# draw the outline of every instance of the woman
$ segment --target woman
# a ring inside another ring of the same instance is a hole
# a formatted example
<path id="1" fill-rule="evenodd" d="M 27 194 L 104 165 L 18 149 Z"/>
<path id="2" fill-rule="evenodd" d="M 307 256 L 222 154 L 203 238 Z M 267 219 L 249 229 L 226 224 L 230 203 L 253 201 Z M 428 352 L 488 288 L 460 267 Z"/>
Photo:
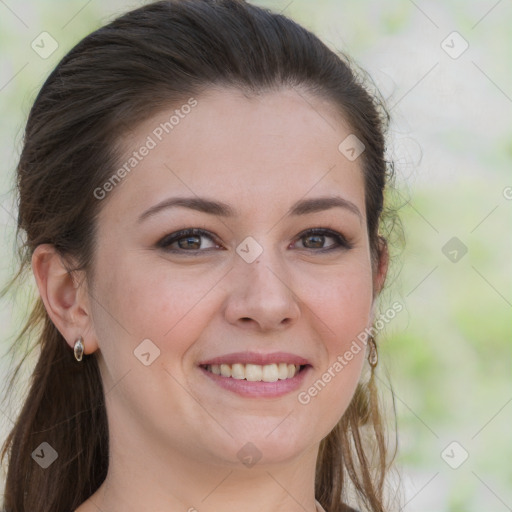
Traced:
<path id="1" fill-rule="evenodd" d="M 386 241 L 379 233 L 390 168 L 384 157 L 386 113 L 345 62 L 310 33 L 287 18 L 237 0 L 187 0 L 154 3 L 128 13 L 84 38 L 65 56 L 43 86 L 30 113 L 18 169 L 19 228 L 27 235 L 20 272 L 31 266 L 40 296 L 23 334 L 35 328 L 41 351 L 29 392 L 17 422 L 6 441 L 2 458 L 10 451 L 4 506 L 6 512 L 186 511 L 347 511 L 352 506 L 373 511 L 386 510 L 384 486 L 389 464 L 373 375 L 378 359 L 372 324 L 389 263 Z"/>

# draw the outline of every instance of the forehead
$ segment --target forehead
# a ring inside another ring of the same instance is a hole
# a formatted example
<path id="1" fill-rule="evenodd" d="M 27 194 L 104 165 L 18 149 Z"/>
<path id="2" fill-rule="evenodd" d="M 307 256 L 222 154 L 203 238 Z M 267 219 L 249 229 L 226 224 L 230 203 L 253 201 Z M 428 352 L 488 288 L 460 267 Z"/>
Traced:
<path id="1" fill-rule="evenodd" d="M 122 209 L 131 216 L 172 195 L 208 196 L 233 205 L 237 212 L 249 215 L 263 208 L 272 209 L 287 208 L 301 197 L 318 195 L 339 194 L 357 204 L 364 214 L 364 182 L 361 168 L 362 158 L 350 161 L 339 149 L 340 143 L 351 135 L 351 129 L 336 111 L 334 105 L 294 89 L 287 89 L 259 94 L 248 97 L 238 90 L 228 89 L 213 89 L 196 97 L 162 110 L 134 128 L 120 143 L 123 155 L 118 168 L 124 168 L 123 177 L 114 188 L 104 208 L 106 213 Z"/>

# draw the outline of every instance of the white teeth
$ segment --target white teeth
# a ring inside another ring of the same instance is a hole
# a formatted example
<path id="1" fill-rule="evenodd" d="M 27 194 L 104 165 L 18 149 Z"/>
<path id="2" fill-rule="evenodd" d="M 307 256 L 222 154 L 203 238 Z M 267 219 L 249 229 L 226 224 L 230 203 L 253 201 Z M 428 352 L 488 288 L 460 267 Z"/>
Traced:
<path id="1" fill-rule="evenodd" d="M 236 363 L 232 365 L 225 364 L 217 365 L 207 365 L 206 369 L 217 375 L 225 377 L 230 377 L 239 380 L 245 379 L 248 381 L 254 381 L 275 382 L 281 380 L 293 378 L 300 371 L 300 366 L 298 365 L 284 363 L 264 365 L 245 364 Z"/>
<path id="2" fill-rule="evenodd" d="M 288 365 L 285 363 L 280 363 L 278 369 L 278 378 L 281 380 L 288 378 Z M 293 374 L 295 374 L 295 365 L 290 365 L 293 366 Z"/>
<path id="3" fill-rule="evenodd" d="M 245 376 L 246 380 L 251 381 L 261 381 L 263 377 L 263 370 L 261 366 L 252 364 L 249 364 L 245 365 Z"/>
<path id="4" fill-rule="evenodd" d="M 274 382 L 278 380 L 278 368 L 276 364 L 269 364 L 271 365 L 267 365 L 263 366 L 263 378 L 262 376 L 263 381 L 268 382 Z"/>
<path id="5" fill-rule="evenodd" d="M 231 367 L 231 376 L 232 378 L 240 380 L 245 378 L 245 372 L 242 364 L 233 364 Z"/>
<path id="6" fill-rule="evenodd" d="M 231 366 L 226 364 L 221 364 L 220 367 L 220 372 L 222 376 L 227 377 L 231 377 Z"/>

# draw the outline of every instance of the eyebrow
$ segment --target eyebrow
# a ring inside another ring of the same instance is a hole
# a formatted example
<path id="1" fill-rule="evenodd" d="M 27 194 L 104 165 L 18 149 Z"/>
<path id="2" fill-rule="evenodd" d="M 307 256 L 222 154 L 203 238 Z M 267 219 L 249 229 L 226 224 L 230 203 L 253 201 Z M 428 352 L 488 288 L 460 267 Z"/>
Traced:
<path id="1" fill-rule="evenodd" d="M 238 214 L 236 210 L 226 203 L 202 197 L 176 197 L 166 199 L 144 211 L 138 218 L 138 223 L 146 219 L 153 216 L 162 210 L 174 207 L 182 207 L 221 217 L 236 217 Z M 340 196 L 327 196 L 315 198 L 298 200 L 290 209 L 288 214 L 292 216 L 298 216 L 323 211 L 337 207 L 345 209 L 355 214 L 362 220 L 363 218 L 359 208 L 352 202 Z"/>

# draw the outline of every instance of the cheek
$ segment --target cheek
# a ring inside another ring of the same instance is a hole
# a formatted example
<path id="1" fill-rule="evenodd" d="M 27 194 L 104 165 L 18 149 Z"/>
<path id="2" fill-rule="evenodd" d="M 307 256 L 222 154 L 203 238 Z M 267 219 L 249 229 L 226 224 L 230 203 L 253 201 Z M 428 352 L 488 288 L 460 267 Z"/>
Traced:
<path id="1" fill-rule="evenodd" d="M 326 273 L 322 276 L 317 275 L 313 278 L 306 279 L 302 278 L 301 291 L 299 295 L 301 299 L 312 311 L 317 319 L 317 324 L 323 324 L 326 338 L 330 340 L 329 347 L 333 349 L 341 349 L 367 327 L 370 319 L 373 295 L 372 282 L 372 277 L 369 267 L 354 265 L 342 265 L 337 271 Z"/>
<path id="2" fill-rule="evenodd" d="M 314 287 L 312 282 L 304 282 L 303 295 L 308 298 L 304 301 L 311 310 L 312 321 L 316 327 L 318 336 L 323 342 L 322 350 L 324 354 L 318 373 L 310 387 L 305 388 L 299 398 L 299 402 L 304 405 L 314 403 L 318 414 L 330 421 L 331 426 L 335 424 L 343 414 L 348 406 L 359 381 L 366 354 L 366 346 L 358 337 L 369 326 L 373 296 L 371 272 L 365 267 L 348 265 L 337 272 L 320 279 L 316 278 Z M 326 408 L 327 403 L 332 405 Z"/>
<path id="3" fill-rule="evenodd" d="M 102 274 L 104 278 L 98 288 L 98 301 L 102 307 L 96 308 L 100 321 L 94 323 L 101 326 L 98 338 L 102 338 L 107 343 L 114 339 L 129 345 L 132 352 L 144 338 L 153 341 L 161 351 L 183 352 L 204 326 L 200 325 L 201 318 L 205 318 L 204 309 L 209 303 L 207 296 L 218 280 L 195 272 L 187 272 L 187 269 L 173 270 L 167 261 L 153 261 L 149 263 L 142 258 L 126 258 L 117 261 L 115 267 L 102 266 Z"/>

